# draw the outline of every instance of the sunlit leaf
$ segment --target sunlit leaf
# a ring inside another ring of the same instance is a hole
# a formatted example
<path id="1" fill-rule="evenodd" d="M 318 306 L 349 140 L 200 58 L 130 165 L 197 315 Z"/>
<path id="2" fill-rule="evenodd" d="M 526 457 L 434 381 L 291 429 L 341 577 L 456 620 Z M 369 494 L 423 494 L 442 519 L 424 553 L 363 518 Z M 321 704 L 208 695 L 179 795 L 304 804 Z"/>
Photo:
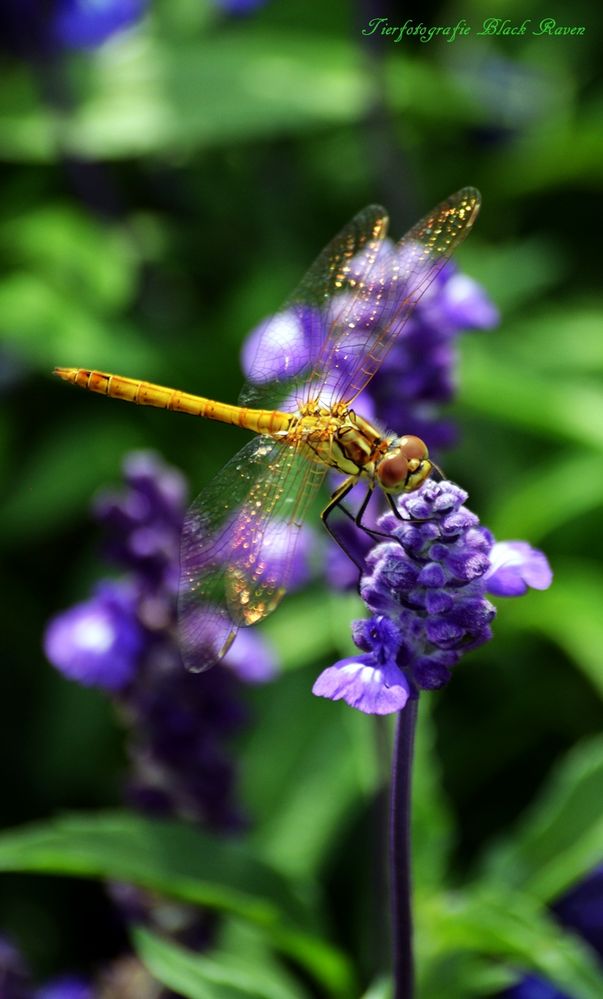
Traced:
<path id="1" fill-rule="evenodd" d="M 248 950 L 244 955 L 212 949 L 210 954 L 198 954 L 184 948 L 139 926 L 132 934 L 137 953 L 151 974 L 166 987 L 189 999 L 301 999 L 306 993 L 264 953 L 261 961 L 253 959 Z"/>
<path id="2" fill-rule="evenodd" d="M 85 302 L 92 308 L 114 310 L 125 305 L 134 293 L 138 262 L 134 244 L 123 229 L 99 222 L 69 203 L 63 204 L 58 203 L 45 205 L 17 215 L 4 222 L 0 228 L 0 246 L 5 253 L 9 252 L 16 267 L 29 269 L 45 276 L 51 286 L 62 291 L 72 299 Z"/>
<path id="3" fill-rule="evenodd" d="M 362 999 L 392 999 L 393 995 L 393 984 L 391 980 L 387 978 L 380 978 L 374 982 L 368 990 L 363 994 Z"/>
<path id="4" fill-rule="evenodd" d="M 101 316 L 65 289 L 58 288 L 39 274 L 32 272 L 16 271 L 0 280 L 0 341 L 35 368 L 50 373 L 55 364 L 113 369 L 118 360 L 122 373 L 139 371 L 148 378 L 161 370 L 159 354 L 145 341 L 134 326 Z"/>

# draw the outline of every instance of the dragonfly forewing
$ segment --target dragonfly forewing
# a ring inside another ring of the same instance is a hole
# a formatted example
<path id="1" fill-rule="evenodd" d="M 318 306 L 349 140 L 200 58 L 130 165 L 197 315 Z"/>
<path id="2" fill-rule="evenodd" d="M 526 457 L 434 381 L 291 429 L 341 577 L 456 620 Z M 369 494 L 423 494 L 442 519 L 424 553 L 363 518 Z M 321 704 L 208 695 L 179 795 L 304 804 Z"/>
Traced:
<path id="1" fill-rule="evenodd" d="M 241 405 L 294 411 L 307 396 L 303 388 L 311 377 L 329 329 L 329 305 L 350 290 L 357 277 L 366 276 L 377 259 L 387 230 L 388 216 L 383 207 L 372 205 L 362 210 L 332 239 L 312 265 L 290 298 L 273 318 L 260 326 L 246 347 L 243 359 L 248 380 L 238 397 Z M 365 287 L 358 286 L 355 295 L 355 305 L 347 311 L 360 315 L 366 304 Z"/>
<path id="2" fill-rule="evenodd" d="M 261 435 L 247 444 L 221 471 L 190 507 L 185 519 L 181 545 L 181 577 L 179 591 L 179 641 L 185 665 L 193 671 L 203 671 L 226 654 L 239 628 L 255 624 L 275 609 L 288 587 L 294 555 L 307 506 L 323 480 L 326 470 L 309 462 L 297 448 Z"/>

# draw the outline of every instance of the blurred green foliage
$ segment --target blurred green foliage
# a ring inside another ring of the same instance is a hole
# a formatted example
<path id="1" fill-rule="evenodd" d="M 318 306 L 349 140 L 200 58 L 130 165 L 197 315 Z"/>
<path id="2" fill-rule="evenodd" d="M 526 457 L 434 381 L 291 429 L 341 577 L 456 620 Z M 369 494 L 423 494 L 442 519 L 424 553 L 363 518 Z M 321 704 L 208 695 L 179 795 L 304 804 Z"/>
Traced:
<path id="1" fill-rule="evenodd" d="M 603 616 L 603 538 L 603 314 L 598 233 L 603 173 L 601 10 L 574 3 L 571 21 L 588 28 L 577 38 L 471 38 L 448 43 L 362 39 L 363 7 L 342 0 L 330 6 L 271 2 L 245 21 L 232 21 L 202 0 L 157 0 L 143 24 L 93 52 L 69 56 L 64 64 L 67 98 L 58 103 L 36 69 L 6 56 L 0 93 L 0 393 L 1 566 L 4 655 L 0 678 L 3 827 L 43 822 L 0 839 L 0 867 L 17 873 L 3 879 L 0 930 L 17 936 L 40 977 L 63 967 L 93 968 L 123 943 L 110 932 L 91 940 L 86 916 L 108 918 L 97 888 L 24 877 L 26 871 L 126 879 L 228 912 L 217 951 L 196 956 L 140 930 L 133 943 L 154 977 L 186 996 L 219 999 L 331 995 L 385 999 L 383 926 L 376 925 L 380 811 L 384 778 L 373 720 L 310 696 L 314 675 L 346 650 L 357 601 L 326 594 L 319 584 L 289 600 L 265 628 L 281 654 L 283 674 L 274 684 L 248 694 L 254 721 L 239 743 L 240 793 L 253 821 L 247 845 L 204 880 L 204 858 L 225 856 L 230 847 L 181 828 L 193 866 L 181 880 L 167 833 L 130 816 L 95 812 L 119 804 L 124 761 L 119 729 L 101 695 L 67 685 L 44 663 L 40 638 L 49 615 L 84 596 L 101 571 L 87 508 L 96 488 L 118 479 L 123 453 L 140 446 L 156 448 L 199 489 L 242 441 L 236 431 L 70 391 L 49 376 L 54 364 L 97 367 L 235 400 L 241 379 L 235 358 L 245 332 L 279 306 L 323 244 L 363 203 L 384 202 L 396 233 L 464 183 L 482 189 L 483 213 L 459 260 L 464 270 L 483 283 L 503 314 L 499 330 L 465 337 L 460 351 L 459 394 L 452 414 L 461 426 L 459 445 L 445 460 L 446 472 L 470 491 L 472 506 L 500 538 L 523 537 L 546 550 L 556 575 L 552 590 L 501 606 L 494 643 L 467 658 L 447 690 L 424 700 L 415 789 L 417 941 L 423 999 L 492 995 L 529 966 L 579 999 L 601 997 L 603 980 L 592 953 L 554 924 L 545 907 L 603 856 Z M 456 23 L 460 10 L 449 4 L 403 12 L 432 24 Z M 508 2 L 504 14 L 517 19 L 569 15 Z M 483 0 L 470 0 L 460 13 L 473 25 L 494 13 Z M 52 821 L 55 810 L 87 809 L 81 818 Z M 44 929 L 58 919 L 61 937 Z"/>

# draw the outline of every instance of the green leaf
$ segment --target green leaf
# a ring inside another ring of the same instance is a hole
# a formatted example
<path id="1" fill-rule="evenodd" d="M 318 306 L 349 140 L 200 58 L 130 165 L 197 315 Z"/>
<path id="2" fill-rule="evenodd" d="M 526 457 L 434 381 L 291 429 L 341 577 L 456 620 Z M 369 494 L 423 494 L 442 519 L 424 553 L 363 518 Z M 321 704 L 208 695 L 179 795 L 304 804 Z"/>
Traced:
<path id="1" fill-rule="evenodd" d="M 599 382 L 552 375 L 513 360 L 507 348 L 489 338 L 487 347 L 481 339 L 473 338 L 465 340 L 463 353 L 460 380 L 463 386 L 463 401 L 466 406 L 493 419 L 549 436 L 556 441 L 567 441 L 603 449 L 603 392 Z"/>
<path id="2" fill-rule="evenodd" d="M 577 999 L 598 999 L 603 993 L 603 975 L 593 951 L 575 936 L 564 932 L 533 898 L 507 890 L 501 883 L 491 888 L 476 887 L 473 891 L 442 896 L 422 911 L 418 932 L 428 935 L 431 960 L 436 967 L 441 961 L 444 965 L 464 951 L 481 956 L 487 954 L 516 968 L 534 971 Z M 457 999 L 457 993 L 446 990 L 446 996 Z"/>
<path id="3" fill-rule="evenodd" d="M 601 99 L 598 95 L 588 104 L 584 104 L 579 114 L 555 114 L 543 117 L 541 126 L 528 129 L 521 141 L 512 143 L 491 160 L 491 168 L 483 176 L 483 190 L 494 189 L 505 195 L 523 196 L 565 185 L 574 188 L 581 182 L 590 185 L 600 182 L 603 171 L 603 135 L 600 126 L 602 112 Z"/>
<path id="4" fill-rule="evenodd" d="M 553 771 L 539 797 L 518 824 L 509 840 L 500 844 L 487 855 L 483 868 L 483 876 L 500 888 L 520 888 L 543 903 L 550 903 L 600 862 L 603 839 L 603 736 L 578 744 Z"/>
<path id="5" fill-rule="evenodd" d="M 278 965 L 266 950 L 259 955 L 250 953 L 249 948 L 243 954 L 228 951 L 214 950 L 208 955 L 194 953 L 139 926 L 133 932 L 133 940 L 138 954 L 150 973 L 166 987 L 189 999 L 271 999 L 303 999 L 305 993 Z"/>
<path id="6" fill-rule="evenodd" d="M 367 991 L 363 994 L 362 999 L 393 999 L 393 983 L 391 979 L 387 978 L 379 978 L 373 983 Z"/>
<path id="7" fill-rule="evenodd" d="M 377 786 L 378 780 L 375 751 L 373 720 L 339 705 L 311 696 L 311 686 L 319 668 L 314 671 L 295 671 L 261 692 L 263 724 L 253 734 L 241 755 L 242 784 L 249 808 L 254 816 L 253 840 L 269 862 L 290 874 L 306 875 L 317 872 L 334 843 L 342 826 L 350 820 L 350 816 Z M 290 640 L 294 645 L 296 633 L 290 630 Z M 329 664 L 323 660 L 320 669 Z"/>
<path id="8" fill-rule="evenodd" d="M 369 105 L 374 86 L 352 43 L 332 37 L 288 31 L 272 31 L 248 26 L 177 38 L 155 37 L 141 30 L 114 40 L 78 63 L 75 84 L 82 100 L 71 116 L 61 118 L 61 141 L 64 148 L 79 155 L 108 158 L 137 156 L 170 151 L 188 152 L 202 146 L 297 131 L 316 126 L 358 119 Z M 22 77 L 5 86 L 0 144 L 5 156 L 50 159 L 56 157 L 56 141 L 52 129 L 53 113 L 39 106 Z M 211 93 L 211 100 L 199 99 Z"/>
<path id="9" fill-rule="evenodd" d="M 517 315 L 512 323 L 506 324 L 504 336 L 513 344 L 513 354 L 530 368 L 537 359 L 539 369 L 564 374 L 571 372 L 590 374 L 603 371 L 603 339 L 600 334 L 603 323 L 603 306 L 600 300 L 580 301 L 569 300 L 553 307 L 547 303 L 538 310 L 531 311 L 528 317 L 520 319 Z M 507 276 L 512 272 L 516 280 L 510 264 Z"/>
<path id="10" fill-rule="evenodd" d="M 107 159 L 159 154 L 188 154 L 200 148 L 279 135 L 288 135 L 363 119 L 376 99 L 375 77 L 354 40 L 337 33 L 270 28 L 259 23 L 204 30 L 201 26 L 181 34 L 168 34 L 158 22 L 154 29 L 148 25 L 116 39 L 72 63 L 72 87 L 80 102 L 68 115 L 43 106 L 27 73 L 16 69 L 6 78 L 0 103 L 0 149 L 5 158 L 48 161 L 57 158 L 60 151 L 86 157 Z M 385 64 L 389 102 L 393 108 L 423 119 L 480 121 L 486 112 L 472 94 L 451 85 L 450 73 L 421 59 L 403 58 L 400 51 L 391 52 Z"/>
<path id="11" fill-rule="evenodd" d="M 287 598 L 287 615 L 274 614 L 270 616 L 262 627 L 263 633 L 278 651 L 280 666 L 286 671 L 297 669 L 316 662 L 323 668 L 330 664 L 327 659 L 334 649 L 341 650 L 342 655 L 350 654 L 354 648 L 350 635 L 350 624 L 353 618 L 365 616 L 365 608 L 357 595 L 339 594 L 313 587 L 311 591 L 292 595 Z M 293 634 L 296 641 L 290 640 Z"/>
<path id="12" fill-rule="evenodd" d="M 0 246 L 15 265 L 43 275 L 54 288 L 59 289 L 73 300 L 80 301 L 92 308 L 105 311 L 114 311 L 126 305 L 134 292 L 138 266 L 137 254 L 133 242 L 122 228 L 101 223 L 69 204 L 51 204 L 34 209 L 3 222 L 0 228 Z"/>
<path id="13" fill-rule="evenodd" d="M 498 539 L 526 537 L 534 544 L 540 542 L 548 534 L 573 521 L 578 517 L 599 507 L 603 501 L 603 464 L 597 452 L 581 452 L 577 454 L 573 450 L 568 454 L 558 455 L 552 464 L 523 468 L 520 477 L 514 477 L 505 492 L 497 495 L 484 519 Z"/>
<path id="14" fill-rule="evenodd" d="M 436 733 L 432 718 L 432 701 L 428 695 L 421 698 L 415 748 L 412 783 L 412 836 L 413 876 L 417 885 L 424 891 L 437 888 L 444 882 L 453 843 L 453 821 L 443 791 L 441 766 L 437 755 L 435 743 Z"/>
<path id="15" fill-rule="evenodd" d="M 444 996 L 448 999 L 482 999 L 492 994 L 498 994 L 515 983 L 518 977 L 517 972 L 480 954 L 469 951 L 455 949 L 438 955 L 431 955 L 428 960 L 419 962 L 418 973 L 419 994 L 431 998 Z"/>
<path id="16" fill-rule="evenodd" d="M 91 493 L 102 483 L 115 477 L 124 451 L 142 446 L 144 442 L 140 427 L 135 422 L 129 422 L 108 414 L 108 418 L 101 422 L 94 417 L 84 420 L 80 419 L 60 428 L 38 442 L 38 447 L 27 455 L 11 482 L 11 489 L 3 505 L 0 532 L 12 543 L 26 536 L 32 540 L 52 528 L 68 522 L 75 514 L 88 507 Z"/>
<path id="17" fill-rule="evenodd" d="M 17 271 L 0 280 L 0 341 L 38 370 L 50 373 L 55 365 L 60 364 L 113 370 L 115 359 L 119 358 L 122 373 L 139 372 L 148 378 L 161 371 L 161 358 L 149 343 L 144 341 L 136 327 L 111 319 L 101 317 L 65 289 L 57 288 L 41 274 Z"/>
<path id="18" fill-rule="evenodd" d="M 539 236 L 528 237 L 518 242 L 484 244 L 480 237 L 472 235 L 462 249 L 462 269 L 485 288 L 502 313 L 501 328 L 492 332 L 494 337 L 502 336 L 506 338 L 509 323 L 508 316 L 540 296 L 550 288 L 555 287 L 563 277 L 567 268 L 562 252 Z"/>
<path id="19" fill-rule="evenodd" d="M 350 968 L 340 952 L 308 931 L 309 915 L 299 901 L 289 883 L 266 864 L 258 861 L 243 843 L 213 837 L 183 823 L 153 821 L 125 812 L 92 815 L 74 815 L 8 832 L 0 836 L 0 870 L 108 878 L 128 882 L 190 903 L 236 915 L 260 927 L 273 946 L 298 962 L 333 995 L 346 995 L 353 991 Z"/>
<path id="20" fill-rule="evenodd" d="M 603 573 L 597 563 L 581 560 L 556 558 L 553 565 L 555 576 L 553 584 L 546 594 L 530 594 L 529 599 L 510 602 L 500 623 L 502 627 L 511 626 L 537 631 L 561 647 L 585 675 L 599 693 L 603 697 L 603 619 L 600 612 L 603 602 Z"/>

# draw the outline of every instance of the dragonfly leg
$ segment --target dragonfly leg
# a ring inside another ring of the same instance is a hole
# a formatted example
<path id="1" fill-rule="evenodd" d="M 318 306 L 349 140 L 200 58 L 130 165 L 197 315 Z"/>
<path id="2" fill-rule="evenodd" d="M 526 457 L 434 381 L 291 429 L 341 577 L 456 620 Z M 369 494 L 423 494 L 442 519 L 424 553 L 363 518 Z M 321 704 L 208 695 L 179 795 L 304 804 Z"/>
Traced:
<path id="1" fill-rule="evenodd" d="M 373 540 L 381 538 L 388 540 L 392 540 L 392 536 L 388 533 L 374 528 L 370 528 L 363 524 L 362 519 L 366 511 L 369 502 L 374 490 L 374 486 L 370 485 L 361 505 L 356 514 L 353 514 L 341 501 L 338 505 L 340 510 L 345 513 L 348 518 L 352 520 L 356 527 L 363 531 L 368 536 Z"/>
<path id="2" fill-rule="evenodd" d="M 355 521 L 354 515 L 344 507 L 342 501 L 356 484 L 357 480 L 354 476 L 350 476 L 334 492 L 320 515 L 323 525 L 331 537 L 344 553 L 354 564 L 358 569 L 360 573 L 364 572 L 364 567 L 348 549 L 339 537 L 334 532 L 328 522 L 330 516 L 335 508 L 340 508 L 349 517 Z"/>
<path id="3" fill-rule="evenodd" d="M 358 569 L 361 577 L 367 567 L 357 559 L 330 527 L 328 519 L 336 507 L 340 510 L 361 530 L 373 541 L 383 538 L 387 540 L 392 540 L 391 535 L 368 527 L 362 523 L 362 518 L 365 512 L 373 492 L 373 486 L 369 487 L 358 511 L 355 515 L 344 505 L 343 500 L 358 481 L 350 476 L 334 493 L 320 516 L 327 531 L 343 552 Z M 358 583 L 360 586 L 360 576 Z"/>
<path id="4" fill-rule="evenodd" d="M 386 498 L 389 506 L 396 518 L 400 520 L 404 520 L 403 519 L 400 513 L 393 497 L 391 494 L 386 493 Z"/>

